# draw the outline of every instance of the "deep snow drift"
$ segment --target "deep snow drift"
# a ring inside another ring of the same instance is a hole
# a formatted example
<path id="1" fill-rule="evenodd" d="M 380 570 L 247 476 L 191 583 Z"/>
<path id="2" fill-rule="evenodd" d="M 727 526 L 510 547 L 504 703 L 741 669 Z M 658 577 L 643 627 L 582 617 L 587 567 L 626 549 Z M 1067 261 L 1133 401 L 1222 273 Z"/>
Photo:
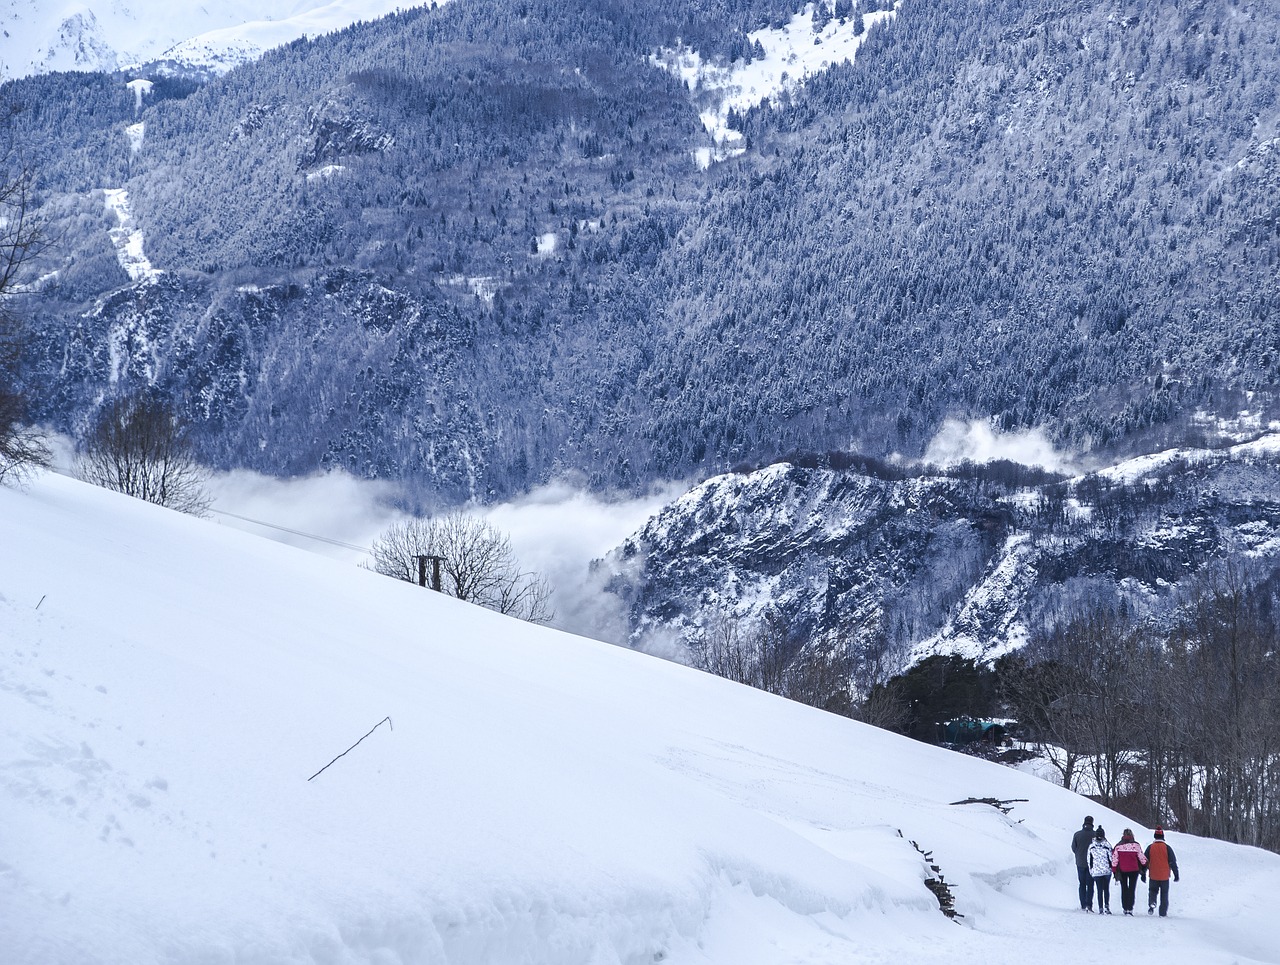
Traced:
<path id="1" fill-rule="evenodd" d="M 528 625 L 307 553 L 46 474 L 22 492 L 0 487 L 0 953 L 6 965 L 182 962 L 725 963 L 1129 961 L 1175 963 L 1276 962 L 1280 935 L 1273 894 L 1280 856 L 1172 833 L 1183 874 L 1168 919 L 1099 918 L 1078 911 L 1068 841 L 1086 811 L 1117 835 L 1126 819 L 1033 777 L 888 734 L 637 653 Z M 956 893 L 961 923 L 945 919 L 923 881 L 930 872 L 910 841 L 930 851 Z M 1008 817 L 988 805 L 951 805 L 966 797 L 1025 798 Z M 366 733 L 362 743 L 307 780 Z"/>

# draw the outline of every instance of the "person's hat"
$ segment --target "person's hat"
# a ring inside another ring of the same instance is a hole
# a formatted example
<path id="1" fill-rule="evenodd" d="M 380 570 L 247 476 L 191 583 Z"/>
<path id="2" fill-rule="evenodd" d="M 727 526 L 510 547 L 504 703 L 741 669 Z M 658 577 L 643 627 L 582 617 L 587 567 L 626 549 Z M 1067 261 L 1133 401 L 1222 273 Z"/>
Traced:
<path id="1" fill-rule="evenodd" d="M 1094 822 L 1093 816 L 1086 816 L 1084 819 L 1084 824 L 1092 826 Z"/>
<path id="2" fill-rule="evenodd" d="M 1162 827 L 1157 827 L 1154 832 L 1155 839 L 1164 839 L 1164 831 Z"/>
<path id="3" fill-rule="evenodd" d="M 1095 835 L 1096 840 L 1103 840 L 1105 837 L 1105 833 L 1103 827 L 1099 826 L 1096 830 Z"/>

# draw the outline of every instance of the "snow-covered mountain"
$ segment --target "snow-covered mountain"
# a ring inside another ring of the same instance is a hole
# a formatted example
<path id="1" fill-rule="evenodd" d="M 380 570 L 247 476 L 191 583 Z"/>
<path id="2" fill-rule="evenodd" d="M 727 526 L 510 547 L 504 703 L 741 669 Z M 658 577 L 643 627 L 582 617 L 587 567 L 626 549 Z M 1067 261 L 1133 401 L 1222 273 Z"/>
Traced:
<path id="1" fill-rule="evenodd" d="M 1136 613 L 1165 618 L 1178 585 L 1213 562 L 1234 555 L 1272 565 L 1280 555 L 1280 433 L 1221 449 L 1184 448 L 1133 459 L 1096 473 L 1065 480 L 1004 463 L 926 475 L 883 464 L 832 469 L 821 456 L 712 478 L 669 506 L 617 549 L 604 564 L 612 574 L 612 587 L 630 606 L 633 643 L 640 647 L 701 646 L 708 627 L 726 615 L 752 625 L 771 613 L 780 615 L 796 650 L 836 633 L 861 652 L 886 646 L 907 664 L 936 653 L 953 653 L 990 661 L 1024 644 L 1031 626 L 1048 624 L 1080 603 L 1125 599 Z"/>
<path id="2" fill-rule="evenodd" d="M 318 36 L 363 20 L 371 20 L 421 3 L 386 0 L 224 0 L 218 3 L 172 2 L 168 0 L 94 0 L 65 3 L 57 0 L 2 0 L 3 33 L 0 37 L 0 80 L 56 71 L 109 71 L 157 63 L 176 71 L 218 75 L 271 49 L 304 36 Z"/>
<path id="3" fill-rule="evenodd" d="M 1096 5 L 1071 6 L 1049 21 L 1036 0 L 954 5 L 873 0 L 797 5 L 768 0 L 632 0 L 473 0 L 386 16 L 274 52 L 206 84 L 180 77 L 59 73 L 12 81 L 13 131 L 39 169 L 40 197 L 59 245 L 29 267 L 43 294 L 30 305 L 33 344 L 25 368 L 35 418 L 76 437 L 106 399 L 146 384 L 187 419 L 204 462 L 286 476 L 333 469 L 402 482 L 422 501 L 502 500 L 571 473 L 598 489 L 638 493 L 661 479 L 698 479 L 805 450 L 920 455 L 948 421 L 990 420 L 1006 431 L 1040 429 L 1058 446 L 1117 458 L 1190 439 L 1197 411 L 1224 417 L 1246 407 L 1280 418 L 1280 347 L 1276 341 L 1280 116 L 1272 109 L 1280 20 L 1275 5 L 1251 4 L 1222 15 L 1187 0 L 1161 0 L 1128 17 Z"/>
<path id="4" fill-rule="evenodd" d="M 1022 772 L 933 748 L 643 655 L 517 622 L 421 589 L 49 474 L 0 498 L 0 946 L 11 965 L 237 962 L 600 963 L 689 965 L 876 960 L 993 965 L 1031 961 L 1112 962 L 1120 946 L 1127 961 L 1198 964 L 1274 962 L 1280 928 L 1269 899 L 1280 856 L 1171 832 L 1182 869 L 1170 919 L 1098 919 L 1079 912 L 1068 840 L 1087 811 L 1115 834 L 1126 818 Z M 926 881 L 942 876 L 963 918 L 946 918 Z M 965 798 L 1019 799 L 1009 814 Z"/>

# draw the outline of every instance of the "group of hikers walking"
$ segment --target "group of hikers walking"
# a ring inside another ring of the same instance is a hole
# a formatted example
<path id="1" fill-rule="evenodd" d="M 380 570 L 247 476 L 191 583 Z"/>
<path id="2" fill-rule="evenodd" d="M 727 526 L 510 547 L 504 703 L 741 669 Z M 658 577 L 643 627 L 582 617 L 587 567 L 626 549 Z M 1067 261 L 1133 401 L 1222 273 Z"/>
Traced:
<path id="1" fill-rule="evenodd" d="M 1148 884 L 1148 915 L 1167 916 L 1170 878 L 1176 882 L 1180 878 L 1174 850 L 1164 841 L 1164 830 L 1158 826 L 1154 833 L 1155 839 L 1145 850 L 1136 842 L 1132 830 L 1125 828 L 1118 844 L 1113 847 L 1108 841 L 1103 827 L 1094 828 L 1093 816 L 1086 816 L 1082 826 L 1072 838 L 1072 850 L 1075 857 L 1079 882 L 1079 899 L 1082 910 L 1092 913 L 1095 900 L 1098 914 L 1110 914 L 1110 888 L 1112 875 L 1116 877 L 1120 886 L 1123 913 L 1132 917 L 1136 898 L 1136 888 L 1139 877 Z"/>

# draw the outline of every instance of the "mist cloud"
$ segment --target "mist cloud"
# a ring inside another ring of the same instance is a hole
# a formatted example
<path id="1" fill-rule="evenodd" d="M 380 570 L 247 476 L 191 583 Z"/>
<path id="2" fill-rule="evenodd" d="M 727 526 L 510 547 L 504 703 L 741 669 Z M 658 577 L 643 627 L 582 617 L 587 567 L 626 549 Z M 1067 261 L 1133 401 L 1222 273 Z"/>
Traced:
<path id="1" fill-rule="evenodd" d="M 618 644 L 627 643 L 627 619 L 620 599 L 604 591 L 605 574 L 590 574 L 590 562 L 604 556 L 686 488 L 680 485 L 669 485 L 641 499 L 610 500 L 565 484 L 552 484 L 512 502 L 491 506 L 463 508 L 485 519 L 509 537 L 521 569 L 545 576 L 552 586 L 553 625 L 570 632 Z M 388 526 L 409 518 L 397 505 L 401 491 L 392 483 L 357 478 L 340 471 L 294 479 L 277 479 L 244 470 L 215 474 L 209 484 L 214 521 L 355 565 L 369 561 L 371 544 Z"/>
<path id="2" fill-rule="evenodd" d="M 930 443 L 923 457 L 924 462 L 944 467 L 955 465 L 967 460 L 978 463 L 1006 460 L 1028 466 L 1037 466 L 1050 471 L 1072 474 L 1078 472 L 1077 459 L 1073 454 L 1057 450 L 1042 430 L 1032 429 L 1006 433 L 998 432 L 986 421 L 976 420 L 967 422 L 948 418 Z"/>
<path id="3" fill-rule="evenodd" d="M 292 479 L 281 479 L 243 470 L 215 474 L 206 487 L 212 499 L 212 515 L 216 522 L 340 560 L 357 564 L 368 561 L 373 540 L 389 525 L 405 517 L 394 505 L 401 492 L 394 483 L 357 478 L 339 471 Z"/>
<path id="4" fill-rule="evenodd" d="M 621 600 L 604 590 L 605 573 L 590 573 L 590 562 L 604 556 L 642 526 L 647 519 L 685 491 L 686 486 L 673 484 L 658 489 L 652 495 L 638 499 L 608 500 L 561 483 L 542 487 L 522 499 L 484 509 L 483 514 L 492 524 L 509 535 L 522 567 L 545 575 L 553 586 L 554 625 L 571 632 L 618 644 L 627 643 L 627 619 Z"/>

